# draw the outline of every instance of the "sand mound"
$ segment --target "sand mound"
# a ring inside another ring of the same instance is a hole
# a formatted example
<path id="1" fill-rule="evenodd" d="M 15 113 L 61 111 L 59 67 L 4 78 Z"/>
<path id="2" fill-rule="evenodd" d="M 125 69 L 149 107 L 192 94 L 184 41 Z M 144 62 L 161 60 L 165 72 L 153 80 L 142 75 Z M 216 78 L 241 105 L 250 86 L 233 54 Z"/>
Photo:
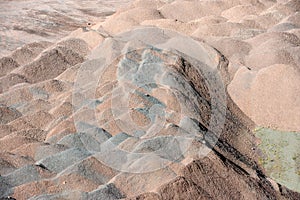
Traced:
<path id="1" fill-rule="evenodd" d="M 280 128 L 284 130 L 293 130 L 300 131 L 299 122 L 299 116 L 300 102 L 297 96 L 299 93 L 299 83 L 300 85 L 299 72 L 293 66 L 276 64 L 263 69 L 258 72 L 253 72 L 243 68 L 238 71 L 229 87 L 229 93 L 238 106 L 260 126 L 276 128 Z"/>
<path id="2" fill-rule="evenodd" d="M 151 9 L 138 7 L 139 8 L 135 8 L 127 10 L 123 12 L 118 13 L 109 18 L 108 20 L 103 23 L 103 28 L 109 32 L 113 34 L 119 33 L 128 30 L 134 26 L 136 26 L 140 23 L 146 20 L 159 19 L 163 18 L 163 17 L 159 11 L 155 9 Z"/>
<path id="3" fill-rule="evenodd" d="M 84 57 L 87 51 L 88 47 L 86 43 L 81 40 L 75 39 L 73 40 L 68 40 L 64 42 L 58 44 L 58 46 L 53 49 L 49 50 L 41 55 L 41 57 L 29 64 L 18 70 L 18 72 L 26 77 L 29 82 L 34 83 L 50 79 L 56 77 L 63 72 L 68 68 L 84 61 Z"/>
<path id="4" fill-rule="evenodd" d="M 266 33 L 258 36 L 254 38 L 247 40 L 254 48 L 250 51 L 248 56 L 246 59 L 246 64 L 256 69 L 260 69 L 274 64 L 296 64 L 293 54 L 294 49 L 298 46 L 300 41 L 298 37 L 292 34 L 288 33 L 281 33 L 274 32 L 270 33 Z"/>
<path id="5" fill-rule="evenodd" d="M 8 75 L 1 78 L 0 79 L 0 93 L 2 93 L 8 90 L 9 88 L 21 83 L 28 83 L 28 82 L 24 76 L 17 74 L 12 73 L 8 74 Z"/>
<path id="6" fill-rule="evenodd" d="M 172 19 L 187 22 L 198 19 L 205 16 L 210 15 L 211 15 L 211 11 L 213 10 L 215 15 L 219 15 L 224 7 L 224 3 L 216 1 L 175 1 L 173 2 L 165 5 L 160 8 L 159 9 L 159 10 L 164 18 Z"/>
<path id="7" fill-rule="evenodd" d="M 13 52 L 12 56 L 16 61 L 18 64 L 23 65 L 27 64 L 32 61 L 45 49 L 51 45 L 53 43 L 47 42 L 40 42 L 38 43 L 32 43 L 25 45 L 22 47 Z"/>
<path id="8" fill-rule="evenodd" d="M 215 40 L 211 40 L 209 43 L 221 52 L 228 58 L 230 58 L 236 54 L 248 55 L 248 54 L 252 48 L 252 47 L 249 43 L 242 41 L 234 39 L 229 38 L 225 38 L 223 39 Z"/>
<path id="9" fill-rule="evenodd" d="M 233 7 L 222 12 L 221 15 L 223 17 L 227 19 L 231 22 L 238 22 L 244 17 L 248 15 L 257 15 L 261 10 L 259 7 L 250 5 L 240 5 Z"/>
<path id="10" fill-rule="evenodd" d="M 299 3 L 295 0 L 272 1 L 268 0 L 243 0 L 213 1 L 183 0 L 167 1 L 138 0 L 95 25 L 85 25 L 57 43 L 41 42 L 26 45 L 0 60 L 0 198 L 33 199 L 153 199 L 299 199 L 300 195 L 268 177 L 260 162 L 262 153 L 252 129 L 257 126 L 264 126 L 283 130 L 300 131 L 299 70 Z"/>

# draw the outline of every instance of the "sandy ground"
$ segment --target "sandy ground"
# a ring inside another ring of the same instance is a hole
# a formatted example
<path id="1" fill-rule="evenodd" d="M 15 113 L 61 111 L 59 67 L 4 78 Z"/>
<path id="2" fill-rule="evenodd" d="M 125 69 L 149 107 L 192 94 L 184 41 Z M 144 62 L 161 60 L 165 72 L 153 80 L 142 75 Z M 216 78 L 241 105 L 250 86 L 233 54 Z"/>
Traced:
<path id="1" fill-rule="evenodd" d="M 277 174 L 270 177 L 270 163 L 265 170 L 260 161 L 265 153 L 257 145 L 266 143 L 255 137 L 254 127 L 265 127 L 277 133 L 300 133 L 300 2 L 296 0 L 275 0 L 182 1 L 137 0 L 105 19 L 90 25 L 84 25 L 58 41 L 42 41 L 38 36 L 36 42 L 27 44 L 8 55 L 0 59 L 0 198 L 10 196 L 20 199 L 168 199 L 300 199 L 299 186 L 289 187 L 294 183 L 299 184 L 299 166 L 295 163 L 293 170 L 279 169 L 273 171 L 291 176 L 292 182 L 285 178 L 276 180 Z M 293 151 L 293 160 L 298 161 L 299 153 Z M 68 19 L 62 18 L 63 22 L 74 24 Z M 292 149 L 287 139 L 285 145 Z M 268 147 L 268 151 L 277 151 Z M 282 159 L 278 157 L 277 165 Z"/>

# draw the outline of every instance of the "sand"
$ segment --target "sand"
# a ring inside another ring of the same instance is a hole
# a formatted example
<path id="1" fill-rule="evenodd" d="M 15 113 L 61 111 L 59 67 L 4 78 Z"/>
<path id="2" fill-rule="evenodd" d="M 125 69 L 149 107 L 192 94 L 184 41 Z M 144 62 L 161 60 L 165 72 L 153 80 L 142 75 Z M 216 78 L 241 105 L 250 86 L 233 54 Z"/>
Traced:
<path id="1" fill-rule="evenodd" d="M 266 127 L 278 134 L 300 132 L 300 28 L 300 3 L 296 0 L 273 1 L 269 0 L 189 1 L 136 0 L 105 19 L 100 17 L 97 23 L 89 25 L 84 24 L 60 40 L 42 41 L 37 37 L 35 42 L 23 46 L 0 59 L 0 198 L 31 199 L 179 199 L 300 199 L 299 186 L 294 186 L 299 177 L 299 167 L 295 164 L 288 174 L 292 179 L 279 177 L 287 170 L 272 170 L 272 163 L 265 165 L 260 162 L 267 155 L 273 155 L 273 148 L 264 148 L 269 136 L 261 132 L 258 138 L 254 129 L 258 127 Z M 299 150 L 293 149 L 294 160 L 298 160 Z M 289 140 L 278 136 L 283 143 Z M 278 158 L 277 165 L 285 159 Z"/>

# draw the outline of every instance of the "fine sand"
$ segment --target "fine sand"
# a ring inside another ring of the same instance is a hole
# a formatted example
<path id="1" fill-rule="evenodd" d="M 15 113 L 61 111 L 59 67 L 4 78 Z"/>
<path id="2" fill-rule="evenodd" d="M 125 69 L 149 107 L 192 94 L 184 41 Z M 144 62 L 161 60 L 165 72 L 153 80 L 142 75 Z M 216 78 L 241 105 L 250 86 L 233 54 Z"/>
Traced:
<path id="1" fill-rule="evenodd" d="M 273 174 L 261 162 L 265 155 L 258 145 L 266 143 L 255 136 L 254 128 L 261 127 L 276 130 L 280 133 L 295 133 L 298 142 L 300 128 L 300 0 L 174 0 L 137 0 L 105 19 L 99 17 L 99 22 L 91 25 L 80 24 L 78 29 L 58 41 L 41 41 L 40 37 L 34 42 L 21 47 L 0 59 L 0 198 L 31 199 L 145 199 L 149 200 L 176 199 L 180 200 L 191 199 L 300 199 L 299 150 L 293 158 L 293 171 L 288 173 L 297 185 L 290 188 L 289 180 L 281 177 L 277 180 Z M 275 172 L 285 174 L 285 168 Z"/>

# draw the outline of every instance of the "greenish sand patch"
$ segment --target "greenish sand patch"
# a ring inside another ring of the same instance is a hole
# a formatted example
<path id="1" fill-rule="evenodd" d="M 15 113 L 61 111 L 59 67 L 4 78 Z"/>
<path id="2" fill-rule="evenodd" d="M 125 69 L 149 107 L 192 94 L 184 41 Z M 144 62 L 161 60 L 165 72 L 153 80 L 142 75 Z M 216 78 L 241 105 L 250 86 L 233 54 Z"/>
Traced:
<path id="1" fill-rule="evenodd" d="M 256 135 L 261 141 L 258 148 L 260 149 L 261 153 L 260 162 L 263 166 L 270 177 L 279 183 L 294 191 L 300 192 L 300 133 L 296 132 L 286 132 L 274 130 L 266 128 L 258 128 L 254 130 Z"/>

